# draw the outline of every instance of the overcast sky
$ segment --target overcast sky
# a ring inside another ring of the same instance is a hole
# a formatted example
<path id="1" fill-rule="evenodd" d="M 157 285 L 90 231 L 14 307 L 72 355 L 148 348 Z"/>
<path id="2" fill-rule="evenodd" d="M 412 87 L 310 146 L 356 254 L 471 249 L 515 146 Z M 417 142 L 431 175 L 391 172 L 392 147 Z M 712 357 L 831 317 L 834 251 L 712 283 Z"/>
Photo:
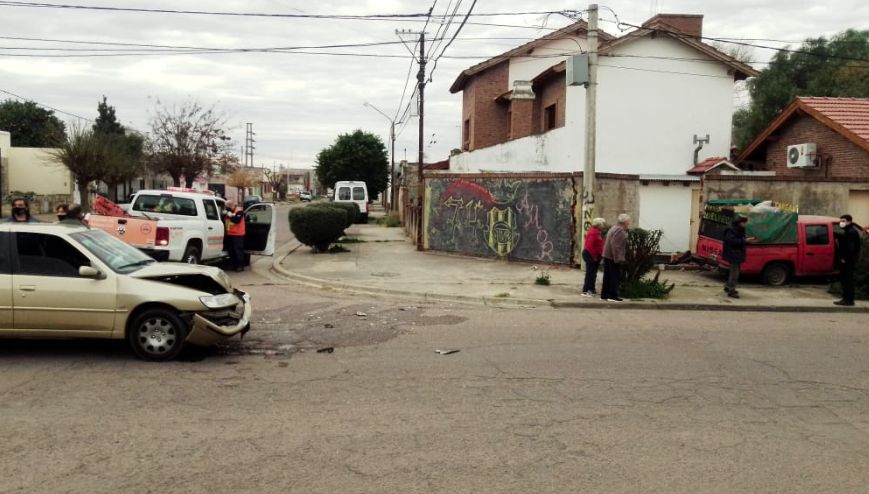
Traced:
<path id="1" fill-rule="evenodd" d="M 407 48 L 399 43 L 360 47 L 307 50 L 344 54 L 250 53 L 179 54 L 152 47 L 75 43 L 69 41 L 141 44 L 223 49 L 288 47 L 397 42 L 396 29 L 421 30 L 425 19 L 373 20 L 250 17 L 18 7 L 0 3 L 0 88 L 0 89 L 82 117 L 95 118 L 97 102 L 105 95 L 123 124 L 145 132 L 156 99 L 170 105 L 194 99 L 206 106 L 213 104 L 227 113 L 233 142 L 244 143 L 244 122 L 253 122 L 256 135 L 256 164 L 312 167 L 318 151 L 333 142 L 337 135 L 359 128 L 379 134 L 388 146 L 389 120 L 363 104 L 367 101 L 391 117 L 401 113 L 399 104 L 412 60 Z M 807 37 L 828 36 L 848 28 L 869 29 L 869 2 L 862 0 L 797 1 L 793 0 L 645 1 L 613 0 L 607 3 L 624 23 L 639 24 L 656 12 L 704 14 L 705 37 L 754 38 L 799 42 Z M 572 22 L 562 15 L 528 15 L 472 18 L 436 65 L 426 90 L 426 161 L 446 159 L 450 149 L 460 146 L 461 94 L 453 95 L 447 90 L 462 69 Z M 158 9 L 295 14 L 332 14 L 349 15 L 426 13 L 432 5 L 431 0 L 307 0 L 194 1 L 190 0 L 57 0 L 57 4 Z M 473 10 L 478 14 L 582 10 L 588 5 L 562 1 L 479 0 Z M 396 159 L 417 160 L 417 118 L 410 118 L 396 142 Z M 446 37 L 451 38 L 473 0 L 462 0 Z M 618 35 L 612 12 L 601 11 L 601 28 Z M 436 0 L 434 14 L 452 12 L 458 0 Z M 426 27 L 429 38 L 445 28 L 437 18 Z M 753 60 L 768 61 L 772 51 L 754 48 Z M 59 42 L 5 39 L 10 37 L 63 40 Z M 775 41 L 751 41 L 760 45 L 785 46 Z M 434 41 L 436 55 L 447 43 Z M 413 89 L 415 64 L 405 102 Z M 58 114 L 65 121 L 76 120 L 68 115 Z M 113 56 L 71 57 L 97 54 Z M 0 92 L 0 100 L 10 96 Z"/>

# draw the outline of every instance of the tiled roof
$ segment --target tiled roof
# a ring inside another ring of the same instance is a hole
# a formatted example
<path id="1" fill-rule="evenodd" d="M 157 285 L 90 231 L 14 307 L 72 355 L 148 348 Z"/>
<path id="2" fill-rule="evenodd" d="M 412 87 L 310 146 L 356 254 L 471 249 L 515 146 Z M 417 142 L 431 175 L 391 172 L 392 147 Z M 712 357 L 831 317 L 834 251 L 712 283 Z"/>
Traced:
<path id="1" fill-rule="evenodd" d="M 869 98 L 798 97 L 740 154 L 739 161 L 746 160 L 770 138 L 775 131 L 796 115 L 808 115 L 822 123 L 865 150 L 869 151 Z"/>
<path id="2" fill-rule="evenodd" d="M 711 157 L 699 163 L 687 171 L 688 174 L 703 174 L 721 165 L 724 165 L 736 171 L 737 168 L 724 157 Z"/>
<path id="3" fill-rule="evenodd" d="M 869 98 L 837 98 L 815 97 L 798 97 L 800 101 L 862 139 L 869 142 Z"/>

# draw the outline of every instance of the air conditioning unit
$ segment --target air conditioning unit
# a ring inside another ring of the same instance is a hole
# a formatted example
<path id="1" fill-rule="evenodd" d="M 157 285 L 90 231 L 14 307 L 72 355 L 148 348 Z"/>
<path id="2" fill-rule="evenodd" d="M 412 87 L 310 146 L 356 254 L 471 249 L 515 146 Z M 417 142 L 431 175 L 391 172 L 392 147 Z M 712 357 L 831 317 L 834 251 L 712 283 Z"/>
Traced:
<path id="1" fill-rule="evenodd" d="M 792 145 L 787 147 L 787 168 L 818 168 L 817 152 L 815 143 L 803 143 L 805 144 Z"/>

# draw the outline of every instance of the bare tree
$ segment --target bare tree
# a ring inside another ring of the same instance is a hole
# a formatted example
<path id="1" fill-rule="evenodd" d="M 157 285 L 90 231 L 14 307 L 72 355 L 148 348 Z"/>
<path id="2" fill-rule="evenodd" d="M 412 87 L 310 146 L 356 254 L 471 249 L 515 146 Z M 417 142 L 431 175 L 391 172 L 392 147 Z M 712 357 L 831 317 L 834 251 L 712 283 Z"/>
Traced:
<path id="1" fill-rule="evenodd" d="M 279 197 L 278 196 L 282 185 L 285 179 L 285 175 L 279 171 L 264 169 L 264 174 L 270 185 L 272 189 L 273 201 L 277 201 Z"/>
<path id="2" fill-rule="evenodd" d="M 112 136 L 73 126 L 70 130 L 65 141 L 50 152 L 50 156 L 65 165 L 73 175 L 81 195 L 81 205 L 85 211 L 89 210 L 89 187 L 91 183 L 110 175 L 116 170 L 124 168 L 124 163 L 128 158 L 128 153 L 121 141 Z"/>
<path id="3" fill-rule="evenodd" d="M 742 44 L 735 44 L 718 41 L 714 41 L 710 43 L 714 48 L 740 62 L 748 64 L 751 63 L 754 57 L 754 51 L 753 47 Z"/>
<path id="4" fill-rule="evenodd" d="M 239 202 L 243 202 L 246 193 L 246 189 L 254 186 L 257 184 L 258 180 L 254 173 L 243 167 L 241 167 L 232 172 L 226 179 L 226 184 L 238 188 L 240 191 L 240 195 Z"/>
<path id="5" fill-rule="evenodd" d="M 150 123 L 151 132 L 147 144 L 150 165 L 155 172 L 171 175 L 174 185 L 180 186 L 180 178 L 184 178 L 189 187 L 198 176 L 210 176 L 220 161 L 230 154 L 229 138 L 226 134 L 226 115 L 213 106 L 206 108 L 193 101 L 187 102 L 180 106 L 167 107 L 157 101 Z"/>

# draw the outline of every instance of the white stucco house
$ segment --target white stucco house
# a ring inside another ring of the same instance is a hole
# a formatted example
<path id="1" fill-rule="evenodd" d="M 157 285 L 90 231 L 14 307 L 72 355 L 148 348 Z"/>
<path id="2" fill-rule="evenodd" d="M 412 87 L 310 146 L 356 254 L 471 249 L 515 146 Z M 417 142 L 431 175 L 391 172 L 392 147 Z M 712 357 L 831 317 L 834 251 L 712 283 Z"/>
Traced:
<path id="1" fill-rule="evenodd" d="M 702 41 L 703 15 L 660 14 L 645 22 L 642 27 L 618 37 L 599 31 L 600 38 L 597 101 L 596 172 L 639 176 L 639 216 L 634 223 L 643 228 L 663 230 L 662 250 L 673 252 L 689 250 L 691 240 L 691 212 L 699 207 L 699 176 L 686 174 L 697 162 L 713 156 L 730 156 L 731 126 L 736 82 L 757 75 L 757 71 Z M 451 93 L 463 92 L 462 152 L 450 157 L 451 172 L 580 172 L 584 169 L 586 87 L 566 84 L 567 58 L 587 51 L 587 23 L 581 21 L 464 70 L 450 88 Z M 710 137 L 698 152 L 696 139 Z"/>

